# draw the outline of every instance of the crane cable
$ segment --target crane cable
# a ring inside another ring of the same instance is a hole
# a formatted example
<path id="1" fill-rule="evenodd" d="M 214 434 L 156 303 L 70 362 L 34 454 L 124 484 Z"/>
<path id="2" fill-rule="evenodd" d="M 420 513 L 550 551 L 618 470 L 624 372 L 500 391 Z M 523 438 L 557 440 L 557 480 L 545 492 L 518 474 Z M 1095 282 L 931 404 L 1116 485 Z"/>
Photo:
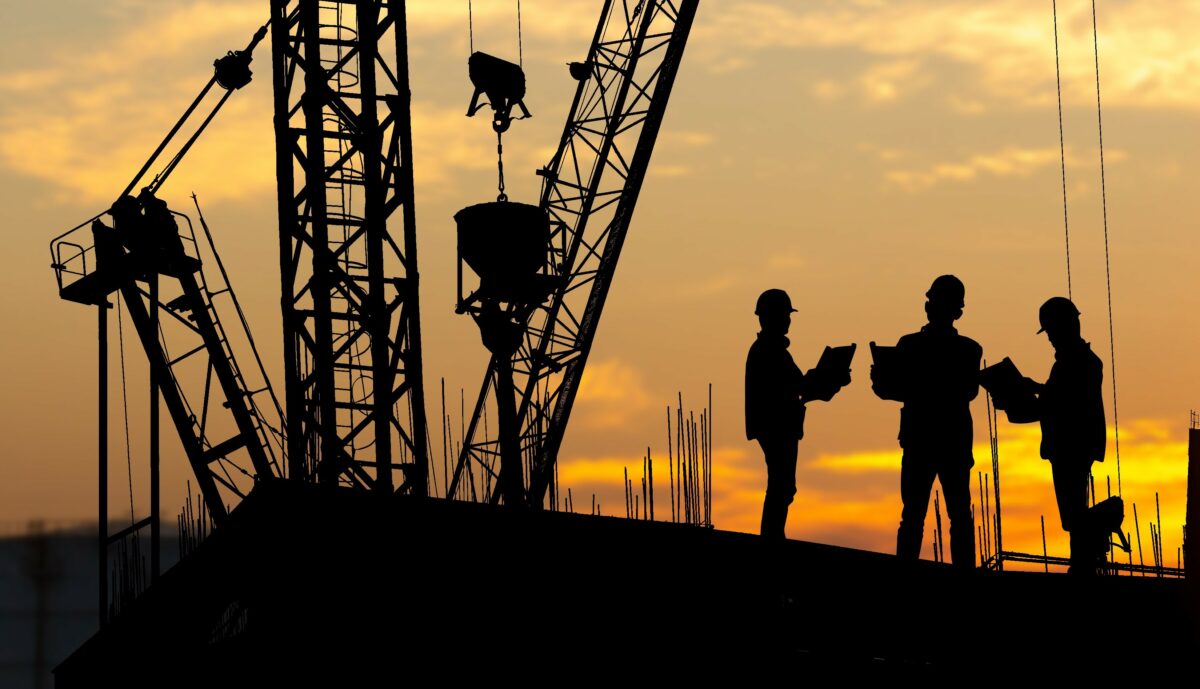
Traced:
<path id="1" fill-rule="evenodd" d="M 1065 161 L 1065 151 L 1063 117 L 1061 77 L 1057 20 L 1057 13 L 1056 0 L 1052 0 L 1054 35 L 1057 96 L 1058 110 L 1058 125 L 1060 141 L 1060 153 L 1063 205 L 1064 232 L 1068 294 L 1068 299 L 1073 299 L 1072 290 L 1069 229 L 1067 198 L 1067 187 Z"/>
<path id="2" fill-rule="evenodd" d="M 117 317 L 122 393 L 122 399 L 126 455 L 127 459 L 127 469 L 129 488 L 130 512 L 131 524 L 136 522 L 135 518 L 130 439 L 125 359 L 123 340 L 122 313 L 122 297 L 118 291 L 117 302 Z"/>
<path id="3" fill-rule="evenodd" d="M 1110 367 L 1113 396 L 1114 447 L 1117 464 L 1118 496 L 1122 495 L 1119 436 L 1119 421 L 1115 359 L 1115 345 L 1110 254 L 1107 215 L 1107 203 L 1100 76 L 1099 69 L 1097 12 L 1095 0 L 1091 0 L 1098 131 L 1105 260 L 1108 321 L 1110 340 Z M 1068 289 L 1068 298 L 1071 298 L 1071 275 L 1070 252 L 1064 141 L 1062 95 L 1056 0 L 1052 0 L 1054 32 L 1060 151 L 1063 197 L 1063 209 Z"/>
<path id="4" fill-rule="evenodd" d="M 517 18 L 518 40 L 518 65 L 523 68 L 523 48 L 522 25 L 521 2 L 517 0 Z M 474 54 L 473 41 L 473 11 L 472 0 L 468 0 L 468 15 L 469 37 L 469 54 Z"/>
<path id="5" fill-rule="evenodd" d="M 1110 367 L 1113 393 L 1114 435 L 1115 451 L 1117 463 L 1118 495 L 1122 495 L 1121 484 L 1119 437 L 1119 423 L 1117 397 L 1117 386 L 1115 362 L 1115 346 L 1113 316 L 1113 307 L 1107 214 L 1106 188 L 1103 133 L 1098 45 L 1097 15 L 1095 0 L 1092 0 L 1093 39 L 1096 86 L 1100 168 L 1105 254 L 1107 300 L 1110 342 Z"/>

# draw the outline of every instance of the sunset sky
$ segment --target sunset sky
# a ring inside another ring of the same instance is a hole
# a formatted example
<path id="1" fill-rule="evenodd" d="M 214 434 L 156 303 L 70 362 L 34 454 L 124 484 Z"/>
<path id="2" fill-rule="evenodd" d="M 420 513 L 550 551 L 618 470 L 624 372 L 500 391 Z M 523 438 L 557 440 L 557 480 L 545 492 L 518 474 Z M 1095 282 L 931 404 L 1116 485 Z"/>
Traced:
<path id="1" fill-rule="evenodd" d="M 1051 7 L 1049 0 L 738 0 L 702 0 L 560 458 L 560 480 L 585 510 L 594 492 L 608 515 L 623 511 L 622 468 L 639 477 L 644 449 L 665 457 L 665 409 L 682 391 L 685 407 L 700 410 L 711 382 L 715 409 L 714 521 L 719 528 L 756 532 L 765 478 L 761 452 L 744 438 L 742 383 L 746 352 L 757 332 L 754 298 L 769 286 L 786 289 L 796 305 L 791 351 L 802 368 L 811 367 L 825 344 L 860 343 L 851 385 L 832 402 L 810 405 L 788 534 L 797 538 L 891 552 L 899 513 L 898 404 L 874 398 L 868 380 L 867 342 L 890 343 L 923 324 L 923 293 L 936 275 L 954 272 L 968 289 L 960 332 L 979 341 L 989 362 L 1010 356 L 1027 375 L 1044 380 L 1054 358 L 1035 317 L 1042 300 L 1067 291 Z M 95 313 L 57 298 L 47 248 L 50 238 L 106 208 L 208 78 L 213 59 L 243 45 L 267 16 L 267 0 L 65 0 L 53 3 L 7 2 L 0 25 L 0 215 L 8 242 L 0 275 L 0 414 L 0 521 L 90 518 L 95 512 Z M 1189 167 L 1200 159 L 1200 3 L 1097 0 L 1123 494 L 1138 507 L 1147 560 L 1149 519 L 1159 490 L 1167 562 L 1173 565 L 1185 508 L 1186 430 L 1200 368 L 1192 347 L 1200 331 L 1197 224 L 1200 201 Z M 444 377 L 456 423 L 460 388 L 470 404 L 487 361 L 474 324 L 454 312 L 454 212 L 495 195 L 493 139 L 485 121 L 462 116 L 469 100 L 467 2 L 408 2 L 427 407 L 436 425 Z M 256 80 L 232 99 L 160 196 L 182 210 L 197 193 L 278 387 L 282 391 L 269 49 L 264 42 L 255 55 Z M 1087 339 L 1104 361 L 1110 459 L 1095 470 L 1097 496 L 1117 484 L 1090 0 L 1058 2 L 1073 289 Z M 533 202 L 575 89 L 564 63 L 584 58 L 601 3 L 578 0 L 523 0 L 524 61 L 532 119 L 516 123 L 504 140 L 509 196 Z M 1000 419 L 1005 548 L 1041 552 L 1039 516 L 1045 515 L 1051 553 L 1067 554 L 1036 426 L 1012 426 Z M 130 339 L 126 346 L 136 511 L 145 514 L 145 358 Z M 475 48 L 516 58 L 516 3 L 475 0 Z M 111 500 L 129 503 L 119 387 L 112 389 Z M 189 473 L 176 440 L 164 431 L 164 503 L 172 520 Z M 977 468 L 991 472 L 982 395 L 974 404 Z M 666 481 L 660 478 L 658 514 L 665 514 Z M 115 341 L 111 377 L 119 376 Z"/>

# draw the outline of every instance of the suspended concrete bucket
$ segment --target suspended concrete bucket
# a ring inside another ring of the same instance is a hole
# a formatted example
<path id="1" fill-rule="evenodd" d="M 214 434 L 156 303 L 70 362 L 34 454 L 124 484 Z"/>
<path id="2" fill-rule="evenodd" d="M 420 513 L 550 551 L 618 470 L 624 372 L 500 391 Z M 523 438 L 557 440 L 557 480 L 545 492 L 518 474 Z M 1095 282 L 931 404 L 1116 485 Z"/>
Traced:
<path id="1" fill-rule="evenodd" d="M 540 274 L 546 264 L 550 230 L 549 221 L 544 211 L 537 206 L 505 201 L 497 201 L 468 206 L 453 216 L 457 224 L 459 257 L 480 277 L 480 287 L 476 294 L 479 299 L 493 299 L 506 302 L 539 303 L 545 297 L 547 276 Z"/>

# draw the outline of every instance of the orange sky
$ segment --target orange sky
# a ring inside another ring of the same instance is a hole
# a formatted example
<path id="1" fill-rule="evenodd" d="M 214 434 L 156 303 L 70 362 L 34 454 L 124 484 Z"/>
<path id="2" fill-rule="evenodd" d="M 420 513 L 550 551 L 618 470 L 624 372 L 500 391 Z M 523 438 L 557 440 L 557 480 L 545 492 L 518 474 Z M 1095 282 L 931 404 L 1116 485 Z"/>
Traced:
<path id="1" fill-rule="evenodd" d="M 712 382 L 716 418 L 714 516 L 718 527 L 754 531 L 765 477 L 758 448 L 743 441 L 741 384 L 745 353 L 756 332 L 753 299 L 767 286 L 788 289 L 799 309 L 792 333 L 792 354 L 807 369 L 825 344 L 890 342 L 922 325 L 922 294 L 934 276 L 952 271 L 967 283 L 967 307 L 959 329 L 982 344 L 989 361 L 1011 356 L 1029 376 L 1045 377 L 1053 357 L 1035 330 L 1040 301 L 1066 290 L 1052 33 L 1048 3 L 1039 1 L 845 0 L 807 3 L 703 0 L 613 288 L 561 459 L 561 479 L 583 506 L 594 491 L 610 514 L 622 509 L 621 468 L 639 473 L 645 446 L 662 453 L 663 409 L 682 390 L 686 407 L 699 409 Z M 94 509 L 94 313 L 57 299 L 47 258 L 48 238 L 105 208 L 206 79 L 213 58 L 242 45 L 265 16 L 265 0 L 71 2 L 9 6 L 0 33 L 0 208 L 8 238 L 0 297 L 3 434 L 0 520 L 90 516 Z M 1200 149 L 1199 6 L 1184 1 L 1098 2 L 1124 494 L 1145 521 L 1160 490 L 1166 549 L 1172 564 L 1184 508 L 1185 428 L 1200 364 L 1190 350 L 1200 326 L 1194 272 L 1199 201 L 1187 174 Z M 486 357 L 473 324 L 452 312 L 454 280 L 453 212 L 494 194 L 494 161 L 486 124 L 462 117 L 469 95 L 465 3 L 409 2 L 417 197 L 429 417 L 438 418 L 440 377 L 457 402 L 458 389 L 477 390 Z M 268 361 L 279 361 L 279 326 L 269 60 L 264 45 L 253 66 L 259 78 L 235 97 L 161 195 L 178 208 L 197 192 Z M 789 524 L 790 536 L 888 551 L 898 517 L 897 405 L 873 397 L 860 359 L 851 386 L 830 404 L 813 405 L 801 449 L 800 490 Z M 1111 374 L 1089 1 L 1059 3 L 1074 298 L 1083 312 L 1083 330 Z M 574 87 L 563 64 L 583 55 L 599 9 L 596 2 L 524 0 L 524 55 L 533 119 L 517 123 L 505 140 L 509 193 L 516 201 L 536 198 L 538 168 L 552 153 Z M 1045 463 L 1036 458 L 1036 429 L 1000 422 L 1006 547 L 1040 551 L 1039 515 L 1045 515 L 1051 551 L 1065 552 Z M 513 3 L 476 1 L 475 47 L 507 57 L 516 50 Z M 134 350 L 127 356 L 137 509 L 144 512 L 144 361 Z M 113 391 L 112 501 L 128 503 L 118 390 Z M 187 474 L 177 446 L 166 442 L 165 504 L 175 509 Z M 978 468 L 989 468 L 982 397 L 975 406 Z M 1113 446 L 1097 471 L 1098 493 L 1116 466 Z M 1111 433 L 1113 394 L 1105 379 Z"/>

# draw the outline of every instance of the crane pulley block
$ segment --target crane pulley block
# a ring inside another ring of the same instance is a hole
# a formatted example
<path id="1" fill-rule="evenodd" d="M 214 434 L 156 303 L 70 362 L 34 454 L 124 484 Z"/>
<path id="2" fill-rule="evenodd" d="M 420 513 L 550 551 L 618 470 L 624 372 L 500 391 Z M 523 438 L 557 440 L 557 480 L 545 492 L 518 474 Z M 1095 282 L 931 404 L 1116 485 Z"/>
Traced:
<path id="1" fill-rule="evenodd" d="M 240 89 L 251 82 L 253 73 L 249 68 L 254 47 L 265 37 L 269 25 L 265 24 L 256 32 L 245 50 L 239 51 L 230 51 L 224 56 L 214 61 L 214 78 L 220 87 L 228 91 Z"/>
<path id="2" fill-rule="evenodd" d="M 509 128 L 513 119 L 512 110 L 515 106 L 521 113 L 521 120 L 532 116 L 523 102 L 526 90 L 525 75 L 521 66 L 485 53 L 476 51 L 468 59 L 469 75 L 475 90 L 468 108 L 467 116 L 473 116 L 486 105 L 490 105 L 493 110 L 492 128 L 498 133 L 502 133 Z M 487 103 L 479 103 L 480 95 L 487 95 Z"/>

